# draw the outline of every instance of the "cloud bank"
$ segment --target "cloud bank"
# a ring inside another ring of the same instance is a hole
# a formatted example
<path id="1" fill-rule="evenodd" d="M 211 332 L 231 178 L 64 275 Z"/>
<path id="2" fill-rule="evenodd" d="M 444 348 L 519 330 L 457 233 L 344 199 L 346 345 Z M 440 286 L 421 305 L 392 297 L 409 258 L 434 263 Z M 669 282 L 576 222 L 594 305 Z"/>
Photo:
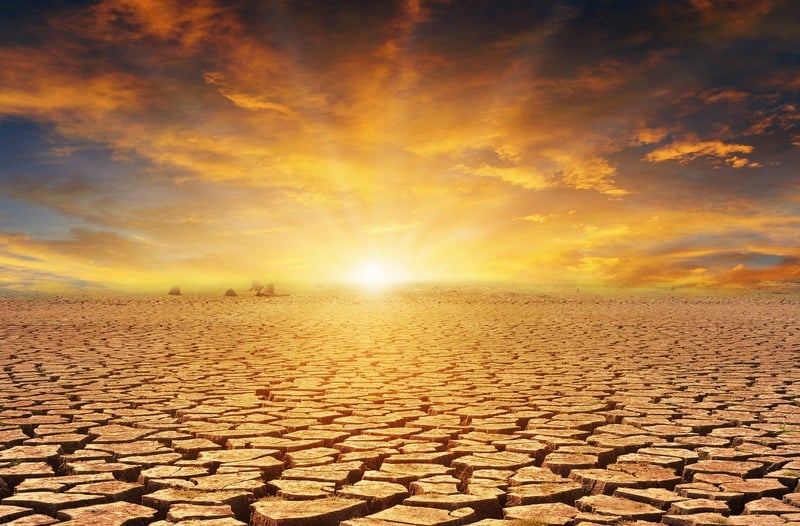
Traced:
<path id="1" fill-rule="evenodd" d="M 753 286 L 798 281 L 800 185 L 796 172 L 800 133 L 798 6 L 788 1 L 656 1 L 637 6 L 553 1 L 484 3 L 437 1 L 319 3 L 305 2 L 103 0 L 96 2 L 12 2 L 6 5 L 0 32 L 0 262 L 7 287 L 36 288 L 49 282 L 142 288 L 178 282 L 337 281 L 363 261 L 378 258 L 392 261 L 420 280 L 472 279 L 649 286 Z"/>

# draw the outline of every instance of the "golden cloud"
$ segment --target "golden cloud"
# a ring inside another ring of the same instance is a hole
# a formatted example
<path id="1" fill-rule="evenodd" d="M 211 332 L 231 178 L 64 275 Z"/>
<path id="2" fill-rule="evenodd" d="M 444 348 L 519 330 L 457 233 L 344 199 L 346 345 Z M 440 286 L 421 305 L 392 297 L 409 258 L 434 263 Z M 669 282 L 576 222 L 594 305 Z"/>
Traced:
<path id="1" fill-rule="evenodd" d="M 753 146 L 743 144 L 725 143 L 719 140 L 709 141 L 687 141 L 675 142 L 656 149 L 647 154 L 644 159 L 651 162 L 658 163 L 668 161 L 676 161 L 682 165 L 700 157 L 709 157 L 723 160 L 734 168 L 749 167 L 759 167 L 758 163 L 752 163 L 748 159 L 740 157 L 736 154 L 751 154 L 754 150 Z"/>
<path id="2" fill-rule="evenodd" d="M 461 164 L 454 167 L 456 170 L 476 176 L 496 178 L 512 185 L 518 186 L 525 189 L 538 190 L 544 189 L 552 185 L 548 178 L 532 169 L 528 169 L 515 166 L 506 167 L 500 166 L 492 166 L 484 164 L 474 167 L 472 167 Z"/>
<path id="3" fill-rule="evenodd" d="M 584 190 L 591 189 L 607 195 L 617 197 L 625 195 L 630 192 L 616 187 L 614 183 L 614 177 L 617 173 L 616 168 L 609 164 L 607 160 L 600 158 L 596 158 L 580 159 L 580 158 L 568 163 L 565 167 L 563 173 L 563 184 L 572 188 Z"/>
<path id="4" fill-rule="evenodd" d="M 582 257 L 578 264 L 569 266 L 568 265 L 567 270 L 578 273 L 587 273 L 595 276 L 598 273 L 605 273 L 611 271 L 620 264 L 621 260 L 617 257 L 606 257 L 594 256 L 592 257 Z"/>
<path id="5" fill-rule="evenodd" d="M 554 214 L 531 214 L 518 219 L 535 223 L 544 223 L 556 215 Z"/>
<path id="6" fill-rule="evenodd" d="M 586 61 L 558 29 L 575 21 L 576 9 L 560 9 L 541 25 L 514 34 L 490 25 L 452 26 L 457 39 L 444 38 L 431 27 L 458 3 L 407 0 L 396 9 L 375 9 L 367 32 L 350 31 L 362 23 L 359 17 L 339 17 L 336 36 L 315 14 L 299 13 L 291 2 L 271 4 L 257 31 L 234 4 L 208 0 L 102 0 L 85 7 L 53 12 L 45 46 L 35 41 L 0 49 L 0 113 L 42 123 L 66 144 L 54 144 L 51 156 L 66 164 L 80 153 L 72 143 L 97 145 L 112 173 L 84 180 L 96 195 L 71 191 L 62 184 L 11 184 L 5 195 L 52 209 L 92 228 L 64 232 L 61 240 L 15 240 L 22 256 L 49 259 L 52 269 L 78 277 L 123 275 L 135 265 L 156 272 L 161 265 L 195 276 L 211 276 L 216 268 L 256 270 L 280 262 L 291 275 L 335 277 L 332 263 L 379 251 L 447 276 L 521 277 L 558 276 L 564 269 L 599 280 L 638 281 L 669 279 L 710 282 L 719 268 L 683 263 L 703 252 L 688 241 L 699 231 L 722 238 L 735 235 L 707 225 L 727 224 L 764 235 L 767 225 L 747 223 L 736 211 L 700 219 L 685 212 L 695 202 L 683 201 L 677 211 L 662 202 L 658 184 L 640 174 L 640 148 L 653 149 L 643 159 L 654 164 L 709 159 L 713 167 L 756 168 L 749 136 L 794 132 L 798 111 L 789 103 L 748 114 L 741 140 L 715 127 L 717 140 L 699 140 L 691 132 L 692 111 L 669 120 L 658 116 L 691 99 L 718 110 L 757 102 L 749 91 L 667 80 L 676 51 L 644 48 L 640 54 Z M 709 24 L 725 32 L 749 30 L 771 3 L 755 1 L 753 9 L 738 2 L 695 0 L 692 6 Z M 797 86 L 797 76 L 787 72 L 763 80 L 770 87 Z M 737 204 L 750 204 L 751 195 L 739 195 Z M 741 17 L 726 5 L 742 7 Z"/>
<path id="7" fill-rule="evenodd" d="M 110 112 L 124 110 L 135 110 L 145 102 L 145 84 L 135 75 L 116 72 L 102 72 L 79 74 L 77 65 L 57 51 L 53 52 L 24 48 L 0 48 L 0 61 L 5 65 L 0 71 L 0 114 L 34 116 L 41 118 L 77 119 L 87 123 L 103 118 Z"/>
<path id="8" fill-rule="evenodd" d="M 669 133 L 666 128 L 643 128 L 635 130 L 631 143 L 632 145 L 645 145 L 660 143 Z"/>

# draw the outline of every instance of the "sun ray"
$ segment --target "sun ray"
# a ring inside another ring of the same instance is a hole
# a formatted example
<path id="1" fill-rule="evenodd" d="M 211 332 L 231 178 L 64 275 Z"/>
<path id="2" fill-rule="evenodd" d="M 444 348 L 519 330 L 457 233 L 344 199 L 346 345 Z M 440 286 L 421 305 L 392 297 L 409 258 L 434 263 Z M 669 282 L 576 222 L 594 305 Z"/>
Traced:
<path id="1" fill-rule="evenodd" d="M 349 278 L 349 282 L 363 288 L 371 290 L 381 290 L 404 282 L 408 280 L 408 276 L 406 272 L 399 264 L 378 258 L 373 258 L 361 262 L 354 267 L 351 272 Z"/>

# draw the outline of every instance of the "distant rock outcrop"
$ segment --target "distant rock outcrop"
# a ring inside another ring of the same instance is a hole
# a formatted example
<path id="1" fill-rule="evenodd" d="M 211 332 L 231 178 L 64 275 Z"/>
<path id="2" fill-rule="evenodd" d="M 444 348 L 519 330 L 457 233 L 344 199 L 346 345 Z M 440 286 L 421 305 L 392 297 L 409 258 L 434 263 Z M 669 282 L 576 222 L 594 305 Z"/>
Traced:
<path id="1" fill-rule="evenodd" d="M 229 297 L 233 297 L 237 296 L 233 288 L 228 288 L 225 293 L 225 296 Z"/>
<path id="2" fill-rule="evenodd" d="M 263 287 L 259 289 L 257 293 L 256 292 L 256 296 L 274 296 L 275 294 L 275 285 L 270 283 Z"/>
<path id="3" fill-rule="evenodd" d="M 260 291 L 262 287 L 260 281 L 258 280 L 253 280 L 251 286 L 249 290 L 252 291 L 256 291 L 256 292 Z"/>
<path id="4" fill-rule="evenodd" d="M 181 295 L 181 291 L 179 286 L 174 286 L 172 287 L 171 287 L 168 293 L 168 295 L 177 295 L 177 296 Z"/>

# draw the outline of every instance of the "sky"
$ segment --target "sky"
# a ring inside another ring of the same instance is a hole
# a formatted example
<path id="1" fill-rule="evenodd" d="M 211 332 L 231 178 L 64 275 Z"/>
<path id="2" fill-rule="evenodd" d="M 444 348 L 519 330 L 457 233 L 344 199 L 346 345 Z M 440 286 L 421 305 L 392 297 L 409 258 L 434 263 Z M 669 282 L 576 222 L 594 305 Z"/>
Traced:
<path id="1" fill-rule="evenodd" d="M 3 0 L 0 13 L 0 291 L 190 288 L 249 285 L 251 281 L 315 284 L 353 280 L 366 273 L 400 281 L 485 282 L 675 288 L 767 287 L 800 283 L 800 3 L 790 0 L 516 1 L 432 0 L 380 1 L 232 0 Z"/>

